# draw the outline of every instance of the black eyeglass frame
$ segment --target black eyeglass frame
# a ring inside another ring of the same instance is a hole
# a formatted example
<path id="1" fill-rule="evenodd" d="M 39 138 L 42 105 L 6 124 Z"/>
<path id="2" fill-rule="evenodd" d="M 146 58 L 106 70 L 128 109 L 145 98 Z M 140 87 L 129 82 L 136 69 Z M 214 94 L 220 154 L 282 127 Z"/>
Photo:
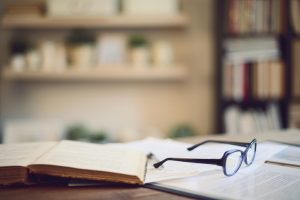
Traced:
<path id="1" fill-rule="evenodd" d="M 245 147 L 247 148 L 244 151 L 236 149 L 232 149 L 224 152 L 223 156 L 219 159 L 203 159 L 183 158 L 167 158 L 161 161 L 154 164 L 153 166 L 156 168 L 160 167 L 161 165 L 167 161 L 176 161 L 193 163 L 206 164 L 210 164 L 220 166 L 223 168 L 223 173 L 227 176 L 231 176 L 235 174 L 239 169 L 243 161 L 244 161 L 247 166 L 251 165 L 255 159 L 257 146 L 257 141 L 258 140 L 254 139 L 249 143 L 233 142 L 228 141 L 208 140 L 192 146 L 186 149 L 190 151 L 191 151 L 198 147 L 198 146 L 202 145 L 206 143 L 215 143 L 230 144 Z M 241 159 L 239 164 L 235 171 L 232 173 L 228 173 L 226 170 L 226 164 L 228 156 L 239 151 L 241 154 Z M 246 156 L 251 146 L 254 145 L 254 155 L 251 161 L 248 161 Z"/>

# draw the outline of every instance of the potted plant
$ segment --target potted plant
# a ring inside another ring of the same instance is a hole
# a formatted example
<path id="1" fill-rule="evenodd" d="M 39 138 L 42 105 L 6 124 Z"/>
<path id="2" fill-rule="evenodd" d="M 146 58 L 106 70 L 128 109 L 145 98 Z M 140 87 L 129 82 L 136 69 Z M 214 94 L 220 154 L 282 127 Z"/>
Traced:
<path id="1" fill-rule="evenodd" d="M 138 35 L 132 35 L 129 40 L 130 54 L 131 64 L 135 67 L 141 67 L 148 66 L 149 64 L 150 59 L 149 52 L 148 43 L 144 36 Z"/>
<path id="2" fill-rule="evenodd" d="M 93 65 L 94 53 L 94 44 L 95 40 L 94 37 L 87 33 L 83 32 L 74 32 L 68 37 L 67 42 L 68 47 L 69 51 L 69 58 L 71 66 L 76 68 L 83 69 L 88 69 Z"/>
<path id="3" fill-rule="evenodd" d="M 12 68 L 12 70 L 19 72 L 24 71 L 26 66 L 26 60 L 25 55 L 28 50 L 30 46 L 30 45 L 27 39 L 25 38 L 13 38 L 10 43 L 11 62 L 10 64 Z"/>

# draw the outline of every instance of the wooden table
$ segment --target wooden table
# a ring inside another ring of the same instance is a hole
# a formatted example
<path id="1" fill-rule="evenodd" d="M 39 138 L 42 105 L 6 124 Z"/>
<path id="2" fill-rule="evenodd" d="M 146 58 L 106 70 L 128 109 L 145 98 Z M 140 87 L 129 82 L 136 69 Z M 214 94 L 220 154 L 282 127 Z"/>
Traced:
<path id="1" fill-rule="evenodd" d="M 141 187 L 125 186 L 109 186 L 78 187 L 56 186 L 39 186 L 21 187 L 0 189 L 0 200 L 41 200 L 48 199 L 55 200 L 62 199 L 66 200 L 70 199 L 79 200 L 101 200 L 103 199 L 108 200 L 120 199 L 124 200 L 129 199 L 139 200 L 137 199 L 150 200 L 156 199 L 163 200 L 184 200 L 189 198 L 176 195 L 146 188 Z"/>
<path id="2" fill-rule="evenodd" d="M 0 188 L 0 200 L 12 199 L 19 200 L 51 199 L 52 200 L 63 199 L 65 200 L 72 199 L 97 200 L 102 199 L 120 199 L 124 200 L 129 199 L 141 199 L 145 200 L 150 199 L 159 199 L 176 200 L 189 199 L 189 198 L 176 195 L 168 193 L 150 189 L 142 187 L 138 187 L 129 185 L 119 185 L 116 184 L 112 185 L 103 186 L 81 187 L 69 187 L 60 185 L 53 185 L 41 186 L 41 185 L 22 187 L 4 188 Z M 221 139 L 226 140 L 245 141 L 249 141 L 255 137 L 260 141 L 268 140 L 270 139 L 289 143 L 293 143 L 300 144 L 300 131 L 291 131 L 287 133 L 264 134 L 256 135 L 234 136 L 223 136 L 225 135 L 198 137 L 185 139 L 185 141 L 196 143 L 204 140 L 211 139 Z"/>

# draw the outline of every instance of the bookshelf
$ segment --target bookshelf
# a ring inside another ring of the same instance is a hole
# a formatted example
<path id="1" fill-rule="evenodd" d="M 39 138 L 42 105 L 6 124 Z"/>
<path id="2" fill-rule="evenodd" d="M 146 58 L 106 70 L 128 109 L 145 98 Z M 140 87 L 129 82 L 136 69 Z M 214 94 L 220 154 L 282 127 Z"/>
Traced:
<path id="1" fill-rule="evenodd" d="M 235 130 L 235 132 L 242 132 L 265 131 L 280 128 L 287 128 L 289 124 L 289 107 L 291 100 L 292 66 L 291 59 L 291 42 L 292 34 L 288 15 L 290 1 L 278 0 L 269 0 L 261 1 L 251 0 L 247 1 L 237 0 L 228 0 L 216 2 L 216 21 L 215 25 L 216 39 L 216 76 L 216 133 L 233 132 L 229 130 Z"/>

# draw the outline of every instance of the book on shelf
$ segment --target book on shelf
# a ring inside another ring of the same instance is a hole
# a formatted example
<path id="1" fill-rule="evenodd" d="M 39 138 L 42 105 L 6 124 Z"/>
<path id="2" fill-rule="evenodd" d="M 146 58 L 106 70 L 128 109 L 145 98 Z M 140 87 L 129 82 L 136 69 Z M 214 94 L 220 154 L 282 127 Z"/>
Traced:
<path id="1" fill-rule="evenodd" d="M 300 41 L 298 40 L 294 40 L 292 44 L 293 48 L 293 56 L 292 54 L 293 60 L 292 59 L 293 67 L 292 65 L 293 70 L 293 81 L 292 86 L 293 90 L 292 93 L 294 97 L 300 97 L 300 55 Z"/>
<path id="2" fill-rule="evenodd" d="M 273 130 L 278 130 L 282 127 L 278 105 L 274 103 L 270 103 L 272 104 L 267 105 L 265 110 L 261 108 L 251 108 L 247 110 L 243 110 L 238 106 L 230 106 L 226 108 L 224 114 L 225 132 L 231 134 L 244 134 L 259 133 L 268 131 Z"/>
<path id="3" fill-rule="evenodd" d="M 282 28 L 282 14 L 283 0 L 228 0 L 227 11 L 227 32 L 231 34 L 252 33 L 280 33 Z"/>
<path id="4" fill-rule="evenodd" d="M 0 185 L 21 184 L 29 184 L 32 180 L 31 178 L 38 175 L 56 177 L 103 181 L 119 182 L 133 184 L 143 184 L 145 177 L 145 172 L 147 160 L 147 156 L 142 152 L 130 149 L 114 147 L 106 145 L 93 144 L 80 142 L 68 141 L 61 141 L 59 142 L 25 143 L 15 144 L 4 144 L 0 145 Z"/>
<path id="5" fill-rule="evenodd" d="M 300 33 L 300 1 L 298 0 L 292 0 L 290 4 L 291 16 L 291 20 L 293 31 L 298 34 Z"/>
<path id="6" fill-rule="evenodd" d="M 222 75 L 223 85 L 222 91 L 224 99 L 240 102 L 256 99 L 262 100 L 269 99 L 281 99 L 284 95 L 284 77 L 285 67 L 283 62 L 281 61 L 276 39 L 272 38 L 254 38 L 250 39 L 236 39 L 226 40 L 224 44 L 225 54 L 223 65 Z"/>
<path id="7" fill-rule="evenodd" d="M 292 102 L 290 106 L 289 107 L 289 127 L 294 128 L 300 128 L 300 103 L 298 102 L 299 103 L 295 102 Z"/>

